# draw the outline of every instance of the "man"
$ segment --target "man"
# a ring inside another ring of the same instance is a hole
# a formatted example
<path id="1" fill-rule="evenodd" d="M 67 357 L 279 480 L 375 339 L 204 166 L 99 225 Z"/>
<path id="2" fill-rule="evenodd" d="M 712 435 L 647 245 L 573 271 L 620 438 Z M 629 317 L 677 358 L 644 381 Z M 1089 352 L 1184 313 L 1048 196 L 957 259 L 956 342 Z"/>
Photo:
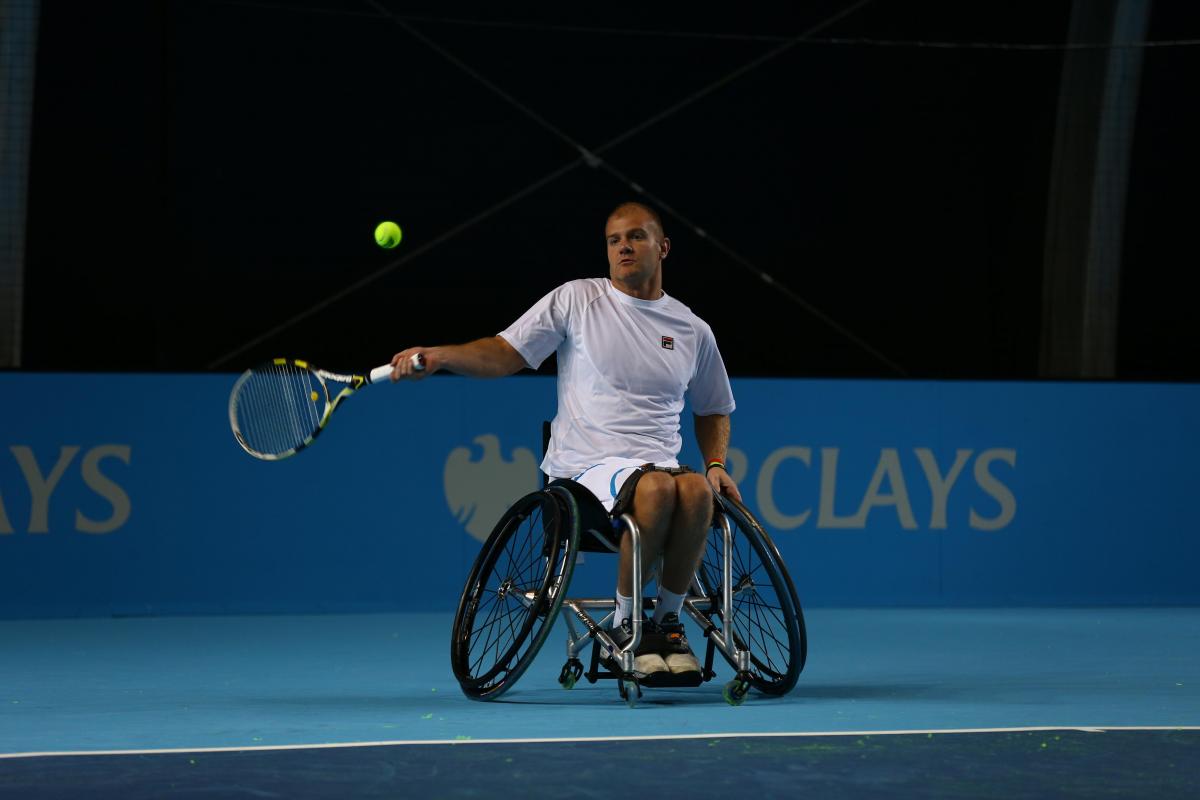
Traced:
<path id="1" fill-rule="evenodd" d="M 548 476 L 574 479 L 589 488 L 611 512 L 624 483 L 648 463 L 660 469 L 642 472 L 633 486 L 632 513 L 642 533 L 643 564 L 664 556 L 654 617 L 648 624 L 636 653 L 635 670 L 642 678 L 657 672 L 687 673 L 700 671 L 679 619 L 683 598 L 704 552 L 712 511 L 713 490 L 741 498 L 724 466 L 734 402 L 727 374 L 709 326 L 662 290 L 662 263 L 671 249 L 658 214 L 641 203 L 624 203 L 609 214 L 605 232 L 610 278 L 571 281 L 553 290 L 501 334 L 460 345 L 409 348 L 393 356 L 393 380 L 420 379 L 441 370 L 476 377 L 499 377 L 537 366 L 554 351 L 558 353 L 558 411 L 552 425 L 551 443 L 541 467 Z M 622 647 L 632 636 L 632 550 L 628 535 L 621 543 L 612 638 Z M 679 467 L 676 459 L 682 444 L 679 419 L 687 392 L 695 415 L 695 434 L 707 467 L 703 475 Z M 412 357 L 423 356 L 424 371 L 414 369 Z"/>

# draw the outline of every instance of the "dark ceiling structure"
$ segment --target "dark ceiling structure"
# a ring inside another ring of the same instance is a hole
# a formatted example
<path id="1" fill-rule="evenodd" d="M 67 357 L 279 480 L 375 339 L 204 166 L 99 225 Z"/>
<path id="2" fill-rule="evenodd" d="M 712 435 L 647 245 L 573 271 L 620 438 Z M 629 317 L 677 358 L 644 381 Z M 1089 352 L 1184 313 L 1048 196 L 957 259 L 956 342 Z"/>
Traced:
<path id="1" fill-rule="evenodd" d="M 302 356 L 338 369 L 369 367 L 408 345 L 463 341 L 496 333 L 559 282 L 604 274 L 603 223 L 609 208 L 632 198 L 658 207 L 672 241 L 664 287 L 711 323 L 732 375 L 980 379 L 1107 377 L 1125 380 L 1200 379 L 1200 332 L 1182 281 L 1193 259 L 1200 113 L 1193 94 L 1200 67 L 1200 14 L 1165 2 L 1147 3 L 1141 28 L 1120 21 L 1120 0 L 1088 40 L 1076 2 L 825 2 L 679 13 L 653 5 L 525 8 L 380 0 L 246 2 L 206 0 L 84 5 L 43 0 L 39 27 L 26 250 L 23 367 L 42 370 L 235 371 L 274 355 Z M 1112 370 L 1089 377 L 1050 370 L 1044 352 L 1061 310 L 1047 278 L 1064 253 L 1086 263 L 1097 233 L 1069 248 L 1048 234 L 1063 207 L 1106 208 L 1120 235 L 1109 247 Z M 1069 173 L 1063 153 L 1096 138 L 1101 122 L 1063 126 L 1065 112 L 1095 106 L 1097 120 L 1125 119 L 1114 150 Z M 377 248 L 371 232 L 384 219 L 404 226 L 404 241 L 395 251 Z M 1116 95 L 1113 64 L 1133 76 Z"/>

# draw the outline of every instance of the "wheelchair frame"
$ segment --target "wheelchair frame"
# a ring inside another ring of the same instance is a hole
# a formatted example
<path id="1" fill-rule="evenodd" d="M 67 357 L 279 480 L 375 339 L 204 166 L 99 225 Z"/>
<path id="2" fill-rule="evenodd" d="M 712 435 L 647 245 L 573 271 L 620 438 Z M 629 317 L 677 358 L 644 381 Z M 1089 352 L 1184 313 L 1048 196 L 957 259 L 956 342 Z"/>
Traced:
<path id="1" fill-rule="evenodd" d="M 614 532 L 619 542 L 624 528 L 632 538 L 633 605 L 631 613 L 632 637 L 622 648 L 615 643 L 605 626 L 615 613 L 615 600 L 607 598 L 564 599 L 562 605 L 573 613 L 587 630 L 580 634 L 570 615 L 564 616 L 568 628 L 567 661 L 559 677 L 560 684 L 570 689 L 580 675 L 576 668 L 579 653 L 591 639 L 593 645 L 590 668 L 584 675 L 591 684 L 602 678 L 618 679 L 620 695 L 632 706 L 641 695 L 641 686 L 694 686 L 716 677 L 712 667 L 714 647 L 722 652 L 730 663 L 736 665 L 737 676 L 724 687 L 726 699 L 738 704 L 745 696 L 750 684 L 749 651 L 738 647 L 736 638 L 717 628 L 699 612 L 701 608 L 710 609 L 713 603 L 710 598 L 696 599 L 690 592 L 684 601 L 684 609 L 703 630 L 708 643 L 704 668 L 693 677 L 681 679 L 652 676 L 639 680 L 630 678 L 634 673 L 635 651 L 641 640 L 643 622 L 642 611 L 653 609 L 654 601 L 646 602 L 643 589 L 650 579 L 643 576 L 640 528 L 630 513 L 614 519 Z M 732 558 L 726 556 L 723 560 L 721 603 L 722 619 L 733 619 Z M 733 534 L 727 517 L 721 512 L 720 519 L 725 554 L 732 554 Z M 599 668 L 602 647 L 620 668 L 619 672 L 611 669 L 601 672 Z M 612 609 L 598 623 L 585 609 Z M 698 581 L 693 579 L 691 591 L 696 593 Z"/>
<path id="2" fill-rule="evenodd" d="M 702 672 L 679 675 L 660 673 L 639 679 L 634 670 L 635 651 L 642 637 L 642 610 L 654 607 L 644 596 L 645 576 L 641 548 L 641 531 L 630 513 L 612 519 L 588 489 L 569 481 L 557 481 L 516 501 L 498 523 L 477 558 L 460 600 L 451 641 L 451 661 L 463 692 L 472 699 L 493 700 L 512 687 L 535 658 L 563 606 L 571 613 L 564 616 L 568 627 L 567 660 L 559 674 L 559 684 L 570 690 L 581 676 L 593 683 L 603 678 L 617 679 L 620 696 L 632 707 L 642 695 L 641 686 L 697 686 L 717 676 L 712 667 L 716 650 L 735 669 L 735 677 L 724 685 L 723 696 L 732 705 L 741 705 L 751 687 L 777 696 L 791 690 L 805 662 L 807 646 L 801 606 L 785 566 L 770 538 L 745 507 L 730 498 L 714 496 L 714 514 L 708 549 L 684 603 L 684 610 L 701 628 L 708 643 Z M 579 551 L 616 552 L 625 530 L 631 535 L 634 593 L 631 619 L 633 636 L 622 649 L 611 637 L 606 626 L 616 609 L 613 598 L 566 598 Z M 786 642 L 783 672 L 779 672 L 770 655 L 758 660 L 753 654 L 754 634 L 739 635 L 736 599 L 742 592 L 758 597 L 753 575 L 760 568 L 744 569 L 735 585 L 734 569 L 738 543 L 734 523 L 757 554 L 777 596 Z M 504 628 L 493 616 L 496 608 L 511 601 L 525 612 L 519 626 L 507 625 L 515 641 L 503 649 L 497 642 L 495 662 L 477 673 L 471 658 L 473 639 L 485 632 L 484 656 L 493 648 L 490 636 Z M 515 549 L 528 555 L 530 567 L 507 568 L 523 577 L 519 582 L 509 573 L 497 586 L 485 592 L 487 581 L 502 555 L 513 555 L 512 541 L 528 522 L 527 541 Z M 714 580 L 707 557 L 718 529 L 721 543 L 720 577 Z M 579 656 L 590 640 L 592 647 L 590 668 L 585 672 Z M 477 613 L 490 603 L 492 608 L 479 632 L 475 631 Z M 540 580 L 532 581 L 524 574 L 539 565 L 546 567 Z M 583 547 L 580 540 L 583 535 L 593 536 L 600 546 Z M 610 612 L 598 621 L 591 612 L 606 609 Z"/>

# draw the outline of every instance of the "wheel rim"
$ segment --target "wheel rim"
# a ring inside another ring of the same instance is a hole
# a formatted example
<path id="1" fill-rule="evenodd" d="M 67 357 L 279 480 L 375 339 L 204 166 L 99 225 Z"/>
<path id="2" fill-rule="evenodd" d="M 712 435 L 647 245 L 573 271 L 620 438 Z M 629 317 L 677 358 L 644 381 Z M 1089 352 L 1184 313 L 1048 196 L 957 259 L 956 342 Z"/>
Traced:
<path id="1" fill-rule="evenodd" d="M 538 638 L 535 627 L 545 622 L 546 595 L 555 578 L 561 551 L 559 546 L 560 514 L 557 504 L 546 495 L 536 495 L 510 509 L 477 563 L 460 607 L 460 621 L 454 628 L 463 634 L 456 644 L 455 672 L 464 688 L 483 694 L 504 683 L 511 669 L 520 663 Z"/>
<path id="2" fill-rule="evenodd" d="M 749 650 L 753 676 L 752 685 L 764 692 L 781 694 L 792 689 L 803 660 L 799 615 L 801 610 L 794 605 L 784 578 L 775 567 L 771 554 L 757 548 L 744 531 L 739 531 L 736 518 L 731 515 L 730 522 L 734 525 L 732 573 L 733 599 L 733 619 L 730 626 L 722 618 L 722 554 L 724 547 L 722 530 L 718 524 L 710 530 L 708 542 L 698 575 L 703 590 L 712 601 L 711 616 L 720 621 L 723 630 L 731 627 L 734 641 L 739 649 Z"/>

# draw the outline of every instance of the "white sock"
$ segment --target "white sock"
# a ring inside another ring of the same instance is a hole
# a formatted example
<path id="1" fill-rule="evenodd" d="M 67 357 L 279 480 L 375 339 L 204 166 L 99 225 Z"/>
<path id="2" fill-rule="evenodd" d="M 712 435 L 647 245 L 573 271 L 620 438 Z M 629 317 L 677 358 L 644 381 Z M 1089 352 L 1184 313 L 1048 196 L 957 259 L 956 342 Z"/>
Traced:
<path id="1" fill-rule="evenodd" d="M 624 619 L 631 618 L 632 612 L 633 598 L 629 596 L 624 596 L 618 591 L 615 593 L 616 607 L 611 628 L 618 628 Z"/>
<path id="2" fill-rule="evenodd" d="M 664 587 L 660 587 L 655 609 L 653 620 L 657 623 L 662 621 L 666 614 L 671 613 L 678 615 L 681 609 L 685 595 L 673 593 Z"/>

